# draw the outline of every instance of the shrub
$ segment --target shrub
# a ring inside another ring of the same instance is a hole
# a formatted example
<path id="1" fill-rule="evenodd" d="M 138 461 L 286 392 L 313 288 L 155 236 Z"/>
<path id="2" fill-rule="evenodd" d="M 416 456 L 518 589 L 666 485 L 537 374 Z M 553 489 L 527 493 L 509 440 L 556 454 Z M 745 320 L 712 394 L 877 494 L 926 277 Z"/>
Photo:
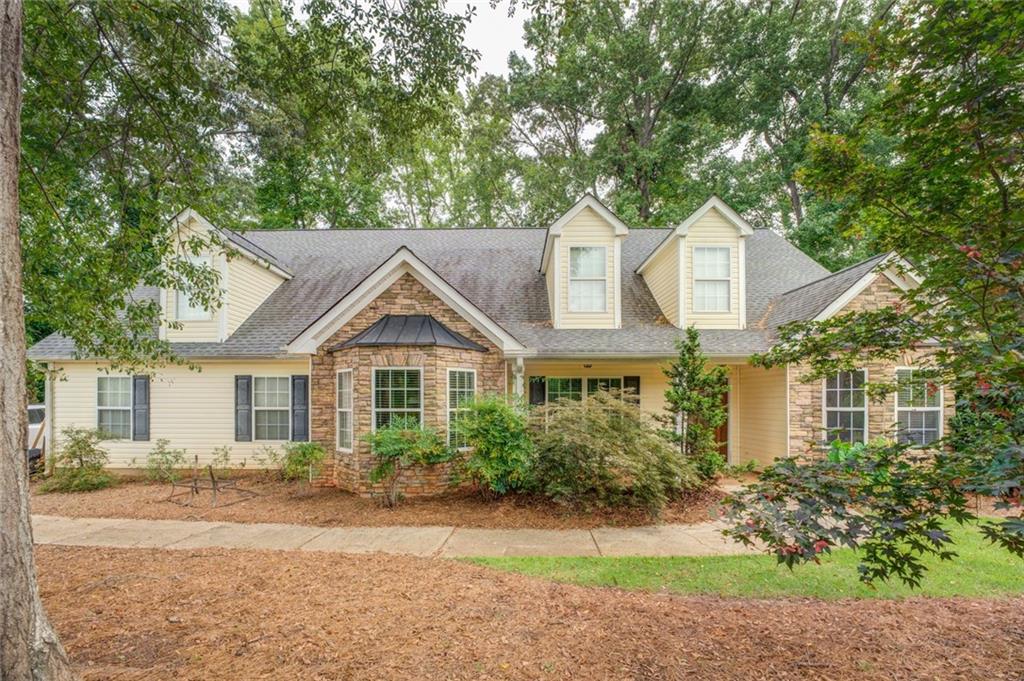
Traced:
<path id="1" fill-rule="evenodd" d="M 534 454 L 534 447 L 530 436 L 527 412 L 521 404 L 513 403 L 500 396 L 484 396 L 468 404 L 466 410 L 460 413 L 456 425 L 458 437 L 471 449 L 460 462 L 461 473 L 489 492 L 501 494 L 524 487 L 528 482 Z"/>
<path id="2" fill-rule="evenodd" d="M 581 507 L 626 505 L 644 507 L 656 515 L 670 498 L 684 491 L 699 488 L 702 483 L 692 464 L 684 459 L 680 452 L 661 436 L 653 425 L 634 403 L 620 399 L 618 395 L 599 390 L 585 401 L 562 401 L 538 411 L 534 429 L 538 455 L 532 473 L 537 490 L 561 503 Z"/>
<path id="3" fill-rule="evenodd" d="M 173 482 L 180 478 L 183 470 L 187 465 L 185 449 L 170 449 L 168 439 L 158 439 L 154 447 L 147 456 L 145 473 L 148 480 L 152 482 Z"/>
<path id="4" fill-rule="evenodd" d="M 399 417 L 387 425 L 363 436 L 362 440 L 368 443 L 376 459 L 376 465 L 370 472 L 370 481 L 384 483 L 385 492 L 384 501 L 391 508 L 398 503 L 397 484 L 403 468 L 416 465 L 432 465 L 451 460 L 453 453 L 435 429 L 423 426 L 416 419 L 409 417 Z"/>
<path id="5" fill-rule="evenodd" d="M 281 469 L 281 474 L 284 480 L 306 480 L 310 482 L 319 475 L 322 470 L 326 452 L 323 446 L 315 442 L 289 442 L 284 445 L 285 454 Z"/>
<path id="6" fill-rule="evenodd" d="M 268 445 L 265 445 L 253 455 L 253 460 L 256 466 L 262 469 L 263 479 L 269 478 L 272 471 L 276 471 L 279 475 L 282 464 L 282 457 L 280 452 L 275 448 Z"/>
<path id="7" fill-rule="evenodd" d="M 62 430 L 62 439 L 60 448 L 55 458 L 55 464 L 52 476 L 41 485 L 42 492 L 75 492 L 95 490 L 109 487 L 114 481 L 113 477 L 103 469 L 109 459 L 106 450 L 99 446 L 104 436 L 97 430 L 67 427 Z"/>
<path id="8" fill-rule="evenodd" d="M 211 460 L 211 464 L 216 476 L 220 479 L 226 479 L 230 477 L 232 468 L 231 465 L 231 456 L 232 448 L 229 446 L 220 446 L 213 449 L 213 455 Z M 244 468 L 244 461 L 242 466 Z"/>

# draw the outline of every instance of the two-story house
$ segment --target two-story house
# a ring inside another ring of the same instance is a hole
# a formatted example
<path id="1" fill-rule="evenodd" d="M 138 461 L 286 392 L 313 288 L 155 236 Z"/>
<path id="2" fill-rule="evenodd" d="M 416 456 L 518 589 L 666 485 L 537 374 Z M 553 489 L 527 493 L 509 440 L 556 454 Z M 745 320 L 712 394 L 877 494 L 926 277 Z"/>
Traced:
<path id="1" fill-rule="evenodd" d="M 323 482 L 366 492 L 372 457 L 360 436 L 402 414 L 447 432 L 467 395 L 513 392 L 534 404 L 565 398 L 582 400 L 603 387 L 636 393 L 643 411 L 662 412 L 667 384 L 662 369 L 686 326 L 699 328 L 705 354 L 729 368 L 728 423 L 718 434 L 730 463 L 767 462 L 836 437 L 852 442 L 890 433 L 925 446 L 941 435 L 953 396 L 927 386 L 913 371 L 922 351 L 910 354 L 898 365 L 873 365 L 815 382 L 802 382 L 800 367 L 755 368 L 747 360 L 771 347 L 778 327 L 785 322 L 825 318 L 849 310 L 891 304 L 900 291 L 916 285 L 892 255 L 879 256 L 832 274 L 771 230 L 757 230 L 715 196 L 672 229 L 632 229 L 589 194 L 546 229 L 508 229 L 280 231 L 221 232 L 224 248 L 195 259 L 219 272 L 223 303 L 217 310 L 203 309 L 178 290 L 140 289 L 137 294 L 158 299 L 167 319 L 178 324 L 156 330 L 200 370 L 172 365 L 138 377 L 109 373 L 103 358 L 80 357 L 68 339 L 51 335 L 29 350 L 49 371 L 47 406 L 51 443 L 65 426 L 98 427 L 110 434 L 111 467 L 140 466 L 157 438 L 208 461 L 217 447 L 230 446 L 234 462 L 251 461 L 263 447 L 310 439 L 323 443 L 332 456 Z M 884 402 L 870 402 L 863 387 L 869 376 L 899 379 L 901 390 Z M 406 481 L 406 494 L 431 493 L 444 484 L 443 477 L 425 472 Z M 175 219 L 179 230 L 216 230 L 198 214 L 188 210 Z"/>

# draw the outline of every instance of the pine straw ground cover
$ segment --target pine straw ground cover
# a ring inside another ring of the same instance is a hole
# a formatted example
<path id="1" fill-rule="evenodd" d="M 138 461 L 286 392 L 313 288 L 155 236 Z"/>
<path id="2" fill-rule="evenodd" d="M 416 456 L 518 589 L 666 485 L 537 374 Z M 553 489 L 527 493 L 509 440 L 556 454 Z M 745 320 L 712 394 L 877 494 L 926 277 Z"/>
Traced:
<path id="1" fill-rule="evenodd" d="M 381 555 L 355 556 L 293 552 L 124 550 L 44 546 L 37 549 L 43 600 L 75 663 L 86 679 L 218 680 L 223 679 L 798 679 L 1019 679 L 1024 659 L 1024 599 L 986 600 L 926 599 L 875 601 L 758 600 L 676 596 L 564 585 L 445 560 Z"/>
<path id="2" fill-rule="evenodd" d="M 32 513 L 77 517 L 101 517 L 284 523 L 324 526 L 449 526 L 490 528 L 583 529 L 605 526 L 635 526 L 655 523 L 690 523 L 708 521 L 723 494 L 714 488 L 680 499 L 667 507 L 657 520 L 638 509 L 619 509 L 590 513 L 575 513 L 540 497 L 511 495 L 497 500 L 486 500 L 476 494 L 464 491 L 433 498 L 404 500 L 396 509 L 385 509 L 377 500 L 361 497 L 331 488 L 300 488 L 293 483 L 269 482 L 252 478 L 243 480 L 238 484 L 258 492 L 256 497 L 238 503 L 211 508 L 209 493 L 205 491 L 196 505 L 190 507 L 167 501 L 170 485 L 123 481 L 114 487 L 86 493 L 33 493 Z M 233 501 L 232 492 L 221 495 L 221 501 Z"/>

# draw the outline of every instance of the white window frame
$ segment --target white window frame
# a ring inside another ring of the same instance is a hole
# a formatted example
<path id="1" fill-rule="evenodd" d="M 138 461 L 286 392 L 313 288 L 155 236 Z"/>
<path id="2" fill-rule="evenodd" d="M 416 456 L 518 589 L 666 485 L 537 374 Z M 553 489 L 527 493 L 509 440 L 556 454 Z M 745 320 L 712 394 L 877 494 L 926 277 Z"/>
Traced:
<path id="1" fill-rule="evenodd" d="M 292 433 L 292 385 L 290 376 L 266 375 L 253 376 L 252 387 L 252 435 L 253 441 L 266 442 L 290 442 Z M 256 417 L 257 411 L 280 411 L 287 410 L 288 437 L 283 440 L 264 439 L 257 437 L 256 423 Z M 288 387 L 287 391 L 288 399 L 288 403 L 287 407 L 256 407 L 256 385 L 257 379 L 285 379 Z"/>
<path id="2" fill-rule="evenodd" d="M 822 427 L 828 444 L 836 438 L 832 438 L 832 430 L 828 426 L 828 415 L 829 411 L 841 412 L 863 412 L 864 416 L 864 433 L 862 442 L 866 444 L 869 438 L 869 400 L 866 388 L 864 391 L 864 407 L 827 407 L 827 394 L 828 390 L 827 385 L 828 377 L 822 379 L 821 401 L 822 407 Z M 863 372 L 864 376 L 864 384 L 866 385 L 869 379 L 868 369 L 864 368 L 852 370 Z"/>
<path id="3" fill-rule="evenodd" d="M 424 425 L 424 376 L 425 372 L 423 366 L 389 366 L 387 367 L 373 367 L 371 378 L 371 431 L 375 432 L 377 427 L 377 418 L 378 408 L 376 402 L 376 376 L 378 371 L 407 370 L 413 370 L 418 371 L 420 375 L 419 388 L 420 397 L 419 401 L 420 405 L 419 409 L 420 425 Z M 387 408 L 380 411 L 395 413 L 406 413 L 416 410 Z"/>
<path id="4" fill-rule="evenodd" d="M 183 322 L 200 321 L 210 321 L 213 317 L 213 311 L 203 307 L 203 314 L 194 316 L 183 317 L 181 313 L 182 307 L 181 302 L 183 297 L 188 303 L 188 297 L 187 292 L 180 290 L 175 290 L 175 320 Z M 194 266 L 204 265 L 212 269 L 213 267 L 213 260 L 211 256 L 197 255 L 188 255 L 183 258 L 187 260 Z"/>
<path id="5" fill-rule="evenodd" d="M 452 437 L 453 434 L 451 426 L 453 413 L 461 411 L 466 411 L 467 407 L 454 407 L 451 402 L 452 374 L 456 372 L 470 373 L 473 377 L 473 396 L 476 396 L 478 387 L 477 378 L 477 373 L 474 368 L 454 367 L 448 367 L 447 372 L 446 401 L 447 401 L 446 416 L 446 422 L 447 438 L 449 446 L 453 446 Z M 468 449 L 468 447 L 459 447 L 459 451 Z"/>
<path id="6" fill-rule="evenodd" d="M 940 384 L 937 391 L 938 401 L 938 407 L 901 407 L 899 403 L 899 372 L 904 371 L 916 372 L 923 370 L 919 367 L 907 366 L 896 366 L 895 371 L 896 392 L 894 396 L 894 415 L 897 441 L 899 441 L 900 432 L 899 415 L 901 411 L 912 412 L 938 412 L 936 440 L 940 440 L 944 435 L 944 416 L 945 412 L 944 393 L 944 387 Z M 918 446 L 912 446 L 912 449 L 927 449 L 931 447 L 931 443 Z"/>
<path id="7" fill-rule="evenodd" d="M 693 246 L 691 256 L 691 305 L 693 314 L 727 314 L 732 313 L 732 302 L 733 280 L 732 274 L 733 252 L 733 246 L 726 244 L 705 244 Z M 727 250 L 728 276 L 724 278 L 720 277 L 698 277 L 696 272 L 697 252 L 701 250 L 713 250 L 720 249 Z M 727 284 L 726 309 L 702 310 L 697 308 L 697 297 L 696 293 L 697 283 L 702 281 L 713 282 L 725 281 Z"/>
<path id="8" fill-rule="evenodd" d="M 581 376 L 545 376 L 545 404 L 550 404 L 552 401 L 550 397 L 550 383 L 552 379 L 559 380 L 573 380 L 577 379 L 581 381 L 581 401 L 586 400 L 586 378 Z"/>
<path id="9" fill-rule="evenodd" d="M 584 399 L 588 399 L 590 394 L 589 389 L 589 381 L 593 380 L 602 381 L 608 381 L 617 380 L 619 383 L 619 397 L 623 397 L 624 385 L 624 376 L 613 376 L 602 375 L 598 376 L 588 376 L 584 377 L 583 391 L 584 393 Z"/>
<path id="10" fill-rule="evenodd" d="M 604 245 L 596 245 L 578 244 L 569 246 L 567 276 L 568 280 L 567 293 L 567 305 L 569 313 L 576 313 L 585 314 L 590 313 L 594 314 L 607 312 L 608 304 L 608 247 Z M 573 250 L 598 249 L 602 251 L 602 261 L 604 268 L 604 274 L 600 277 L 574 277 L 572 273 L 572 262 Z M 577 309 L 573 307 L 572 285 L 574 281 L 583 282 L 601 281 L 604 286 L 604 294 L 601 299 L 602 303 L 600 309 Z"/>
<path id="11" fill-rule="evenodd" d="M 350 453 L 354 450 L 355 438 L 354 407 L 354 373 L 352 368 L 339 370 L 336 373 L 336 380 L 335 391 L 337 403 L 336 404 L 336 448 L 341 451 Z M 350 405 L 347 409 L 342 407 L 340 403 L 340 388 L 341 376 L 348 373 L 349 379 L 349 399 Z M 342 412 L 347 412 L 349 417 L 350 442 L 348 446 L 341 445 L 341 416 Z"/>
<path id="12" fill-rule="evenodd" d="M 106 435 L 114 435 L 106 431 L 102 431 L 100 423 L 100 411 L 127 411 L 129 416 L 129 431 L 126 438 L 117 437 L 107 438 L 105 440 L 131 440 L 134 432 L 134 411 L 133 407 L 134 391 L 132 383 L 132 377 L 120 374 L 109 374 L 107 375 L 97 376 L 95 397 L 96 399 L 96 424 L 97 430 L 102 432 Z M 129 403 L 128 407 L 101 407 L 99 404 L 99 388 L 101 380 L 111 378 L 124 379 L 128 381 L 129 389 Z"/>

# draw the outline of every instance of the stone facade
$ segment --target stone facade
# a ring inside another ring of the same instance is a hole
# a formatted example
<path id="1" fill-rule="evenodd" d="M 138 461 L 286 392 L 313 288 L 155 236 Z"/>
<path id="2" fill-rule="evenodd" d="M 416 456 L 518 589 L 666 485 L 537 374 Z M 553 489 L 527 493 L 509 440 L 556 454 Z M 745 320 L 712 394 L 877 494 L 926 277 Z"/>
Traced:
<path id="1" fill-rule="evenodd" d="M 410 274 L 406 274 L 371 302 L 341 329 L 323 343 L 311 362 L 311 436 L 333 455 L 318 483 L 369 495 L 382 491 L 369 481 L 369 473 L 375 462 L 368 445 L 359 439 L 372 429 L 372 385 L 374 368 L 413 367 L 422 369 L 423 421 L 443 433 L 447 433 L 448 373 L 449 368 L 473 369 L 476 373 L 476 394 L 506 392 L 506 367 L 501 351 L 488 339 Z M 428 314 L 449 328 L 485 347 L 488 351 L 480 352 L 433 346 L 402 346 L 352 347 L 331 352 L 329 349 L 351 338 L 387 314 L 397 315 Z M 353 373 L 353 451 L 337 449 L 337 371 L 351 369 Z M 405 470 L 400 481 L 402 493 L 408 496 L 422 496 L 441 493 L 449 487 L 450 475 L 446 465 Z"/>
<path id="2" fill-rule="evenodd" d="M 820 453 L 826 435 L 823 410 L 824 389 L 822 380 L 802 381 L 808 370 L 806 366 L 790 365 L 787 369 L 789 373 L 789 455 Z M 885 275 L 879 274 L 875 281 L 844 307 L 843 312 L 860 311 L 895 305 L 900 301 L 900 292 Z M 895 395 L 890 394 L 880 401 L 868 401 L 867 437 L 890 436 L 894 433 L 896 418 Z M 867 380 L 871 382 L 894 381 L 897 367 L 923 366 L 930 350 L 921 349 L 905 353 L 898 363 L 882 362 L 868 362 L 862 367 L 867 373 Z M 944 420 L 948 421 L 953 413 L 955 398 L 951 389 L 943 387 Z"/>

